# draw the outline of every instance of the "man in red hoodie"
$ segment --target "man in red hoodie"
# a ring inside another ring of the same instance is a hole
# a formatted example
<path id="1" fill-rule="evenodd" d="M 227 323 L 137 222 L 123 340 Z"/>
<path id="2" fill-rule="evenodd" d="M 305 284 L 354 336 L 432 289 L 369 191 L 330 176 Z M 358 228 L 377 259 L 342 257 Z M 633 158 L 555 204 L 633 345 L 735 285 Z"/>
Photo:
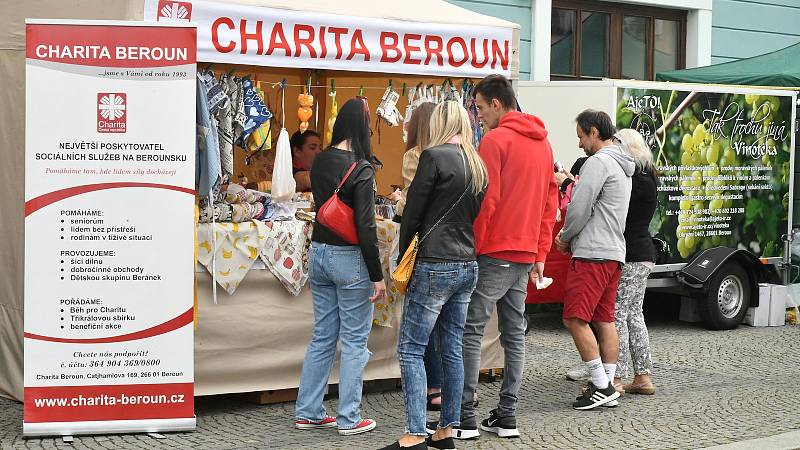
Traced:
<path id="1" fill-rule="evenodd" d="M 460 426 L 455 428 L 454 438 L 468 439 L 480 436 L 476 424 L 474 394 L 477 387 L 480 365 L 480 348 L 485 326 L 496 305 L 498 313 L 500 337 L 505 356 L 504 376 L 498 405 L 480 425 L 480 429 L 505 437 L 519 436 L 515 416 L 518 394 L 521 386 L 525 357 L 525 302 L 529 277 L 534 282 L 542 280 L 545 260 L 550 249 L 558 201 L 558 189 L 553 176 L 554 165 L 552 151 L 543 122 L 537 117 L 516 111 L 516 98 L 510 81 L 499 75 L 490 75 L 475 86 L 475 98 L 480 120 L 489 131 L 480 141 L 479 152 L 488 170 L 489 184 L 481 210 L 474 224 L 475 244 L 479 267 L 478 282 L 470 302 L 463 340 L 465 379 Z"/>

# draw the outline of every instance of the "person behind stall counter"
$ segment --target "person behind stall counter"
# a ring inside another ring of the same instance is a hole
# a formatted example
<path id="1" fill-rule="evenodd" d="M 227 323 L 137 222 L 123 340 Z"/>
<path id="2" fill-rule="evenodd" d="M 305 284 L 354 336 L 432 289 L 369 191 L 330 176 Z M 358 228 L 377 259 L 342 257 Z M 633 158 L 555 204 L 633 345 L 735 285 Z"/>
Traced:
<path id="1" fill-rule="evenodd" d="M 310 170 L 316 156 L 322 151 L 320 134 L 312 130 L 307 130 L 304 132 L 297 131 L 291 136 L 290 141 L 293 169 L 293 174 L 296 184 L 296 192 L 311 192 Z"/>

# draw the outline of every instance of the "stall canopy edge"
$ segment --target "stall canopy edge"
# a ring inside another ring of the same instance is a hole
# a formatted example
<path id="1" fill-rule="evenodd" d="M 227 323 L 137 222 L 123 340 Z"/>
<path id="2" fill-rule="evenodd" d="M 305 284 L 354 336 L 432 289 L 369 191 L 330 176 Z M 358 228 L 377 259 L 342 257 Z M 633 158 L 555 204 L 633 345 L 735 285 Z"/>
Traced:
<path id="1" fill-rule="evenodd" d="M 721 84 L 763 86 L 776 86 L 800 88 L 800 43 L 773 52 L 745 59 L 690 69 L 671 71 L 657 74 L 657 80 L 710 84 Z"/>

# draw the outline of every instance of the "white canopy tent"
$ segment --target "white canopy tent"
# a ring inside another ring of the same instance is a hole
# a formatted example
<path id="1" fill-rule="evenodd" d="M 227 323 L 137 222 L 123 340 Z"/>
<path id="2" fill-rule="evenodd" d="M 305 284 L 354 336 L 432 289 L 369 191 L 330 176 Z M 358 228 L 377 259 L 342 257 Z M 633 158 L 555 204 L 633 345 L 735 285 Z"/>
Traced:
<path id="1" fill-rule="evenodd" d="M 0 350 L 0 395 L 22 400 L 23 360 L 24 188 L 25 118 L 25 18 L 67 19 L 143 20 L 144 16 L 144 0 L 107 1 L 101 0 L 31 0 L 24 2 L 0 1 L 0 79 L 3 83 L 0 92 L 0 193 L 0 232 L 5 237 L 0 243 Z M 397 5 L 365 0 L 328 1 L 324 0 L 225 0 L 216 3 L 264 7 L 379 19 L 389 19 L 417 23 L 499 27 L 511 30 L 513 38 L 509 61 L 511 78 L 518 79 L 520 25 L 469 11 L 441 0 L 409 0 Z M 219 376 L 203 379 L 202 361 L 197 360 L 197 395 L 287 387 L 280 384 L 256 385 L 244 379 L 220 380 Z M 375 369 L 371 378 L 380 378 L 395 372 L 393 358 L 385 357 L 381 368 Z M 213 366 L 206 372 L 219 375 L 224 361 L 213 362 L 215 356 L 225 352 L 225 348 L 216 348 L 208 359 Z M 234 339 L 246 349 L 263 343 L 242 336 Z M 48 121 L 60 120 L 45 113 L 41 115 L 41 132 L 47 133 Z M 259 364 L 274 363 L 263 358 L 250 366 L 251 373 L 257 373 Z M 388 335 L 380 340 L 393 346 Z M 260 320 L 257 316 L 232 320 Z M 204 327 L 201 310 L 200 331 Z M 269 323 L 260 323 L 263 328 L 271 327 Z M 241 312 L 252 306 L 243 304 Z M 238 328 L 238 324 L 230 323 L 232 329 Z M 484 364 L 497 364 L 495 359 Z M 277 365 L 279 371 L 286 366 Z"/>

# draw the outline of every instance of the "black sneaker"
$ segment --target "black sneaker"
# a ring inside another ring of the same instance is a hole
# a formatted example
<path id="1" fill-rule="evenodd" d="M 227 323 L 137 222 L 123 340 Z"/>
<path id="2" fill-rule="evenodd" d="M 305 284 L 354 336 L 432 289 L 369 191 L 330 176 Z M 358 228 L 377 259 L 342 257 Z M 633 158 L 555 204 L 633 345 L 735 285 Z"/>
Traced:
<path id="1" fill-rule="evenodd" d="M 401 449 L 410 450 L 427 450 L 427 442 L 422 442 L 413 446 L 409 447 L 401 447 L 398 440 L 394 443 L 384 447 L 378 450 L 403 450 Z"/>
<path id="2" fill-rule="evenodd" d="M 514 416 L 510 416 L 502 417 L 498 416 L 496 410 L 492 410 L 489 418 L 482 421 L 480 427 L 482 430 L 496 434 L 498 437 L 505 438 L 519 437 L 520 435 L 516 425 L 516 420 Z"/>
<path id="3" fill-rule="evenodd" d="M 608 408 L 614 408 L 618 406 L 619 406 L 619 404 L 618 400 L 612 400 L 600 406 L 602 406 Z M 580 400 L 583 398 L 583 394 L 577 397 L 576 396 L 576 400 Z"/>
<path id="4" fill-rule="evenodd" d="M 441 450 L 457 450 L 455 445 L 452 436 L 444 439 L 434 441 L 431 436 L 427 436 L 426 443 L 429 448 L 433 448 Z"/>
<path id="5" fill-rule="evenodd" d="M 452 438 L 462 440 L 475 439 L 480 436 L 477 426 L 475 417 L 469 418 L 462 418 L 460 424 L 460 425 L 453 426 L 453 433 Z M 426 432 L 431 435 L 435 433 L 438 427 L 439 423 L 438 421 L 431 421 L 426 423 Z"/>
<path id="6" fill-rule="evenodd" d="M 606 388 L 598 389 L 594 384 L 590 382 L 589 389 L 572 404 L 573 408 L 577 410 L 589 410 L 616 400 L 619 396 L 619 391 L 618 393 L 611 382 Z"/>

